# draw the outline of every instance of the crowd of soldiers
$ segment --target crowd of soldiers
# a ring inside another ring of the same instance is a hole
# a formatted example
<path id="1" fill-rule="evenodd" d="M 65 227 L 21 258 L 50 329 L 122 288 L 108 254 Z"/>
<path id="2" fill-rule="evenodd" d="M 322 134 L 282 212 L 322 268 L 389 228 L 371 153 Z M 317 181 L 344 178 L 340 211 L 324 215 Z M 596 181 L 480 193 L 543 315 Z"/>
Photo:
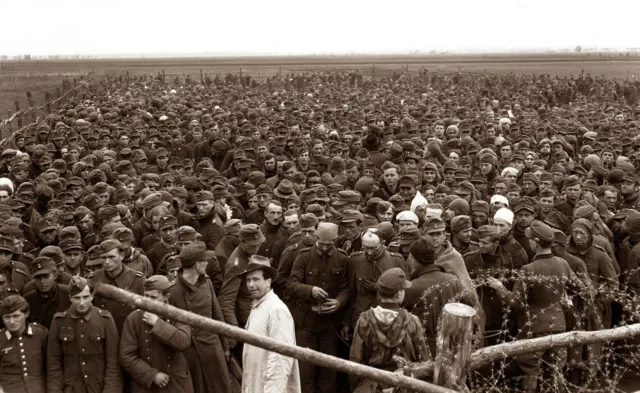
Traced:
<path id="1" fill-rule="evenodd" d="M 229 338 L 140 310 L 93 292 L 99 284 L 108 284 L 244 329 L 269 316 L 256 314 L 265 293 L 280 298 L 294 325 L 293 344 L 393 372 L 406 363 L 434 359 L 439 316 L 446 302 L 463 302 L 475 308 L 477 346 L 579 329 L 597 330 L 635 319 L 614 301 L 620 292 L 633 299 L 640 287 L 637 269 L 640 252 L 640 109 L 637 80 L 608 80 L 582 73 L 577 77 L 445 74 L 422 71 L 377 79 L 336 72 L 308 73 L 263 81 L 232 77 L 205 84 L 170 85 L 160 78 L 117 78 L 92 85 L 40 122 L 14 133 L 4 143 L 0 158 L 0 292 L 3 329 L 0 335 L 0 384 L 5 392 L 233 392 L 242 384 L 245 392 L 277 391 L 266 381 L 278 366 L 252 373 L 252 381 L 239 381 L 235 369 L 243 365 L 243 344 Z M 586 386 L 585 367 L 600 362 L 601 345 L 521 355 L 516 360 L 523 390 L 537 392 L 546 365 L 578 386 Z M 290 391 L 330 393 L 346 391 L 377 392 L 389 387 L 357 378 L 350 381 L 333 370 L 297 361 L 288 365 L 287 375 L 300 375 Z M 248 277 L 253 265 L 263 268 L 266 290 Z"/>

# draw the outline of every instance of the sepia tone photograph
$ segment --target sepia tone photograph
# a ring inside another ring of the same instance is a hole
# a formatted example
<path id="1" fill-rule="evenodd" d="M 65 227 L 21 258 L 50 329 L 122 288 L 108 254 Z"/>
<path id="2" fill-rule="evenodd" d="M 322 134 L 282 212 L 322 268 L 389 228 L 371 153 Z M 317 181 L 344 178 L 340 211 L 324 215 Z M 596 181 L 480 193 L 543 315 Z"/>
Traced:
<path id="1" fill-rule="evenodd" d="M 640 226 L 640 36 L 632 18 L 640 13 L 640 3 L 618 0 L 600 4 L 570 0 L 459 2 L 328 0 L 318 3 L 287 0 L 231 2 L 143 0 L 94 3 L 81 1 L 5 0 L 0 2 L 0 250 L 0 393 L 628 393 L 640 391 Z"/>

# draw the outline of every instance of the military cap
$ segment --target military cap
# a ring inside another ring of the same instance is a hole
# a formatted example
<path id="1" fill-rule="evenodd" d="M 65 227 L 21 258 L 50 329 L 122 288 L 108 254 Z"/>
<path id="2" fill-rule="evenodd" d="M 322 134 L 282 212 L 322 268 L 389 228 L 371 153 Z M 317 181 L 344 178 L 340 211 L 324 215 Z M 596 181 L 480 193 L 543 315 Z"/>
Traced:
<path id="1" fill-rule="evenodd" d="M 355 187 L 355 190 L 363 194 L 368 194 L 374 191 L 375 180 L 371 177 L 367 176 L 362 176 L 364 177 L 359 178 L 355 184 L 354 189 Z"/>
<path id="2" fill-rule="evenodd" d="M 525 229 L 525 236 L 529 239 L 538 241 L 541 240 L 549 241 L 550 242 L 554 240 L 554 234 L 552 228 L 547 225 L 541 221 L 537 220 L 533 220 L 530 226 Z"/>
<path id="3" fill-rule="evenodd" d="M 407 184 L 415 187 L 416 186 L 418 185 L 418 178 L 414 175 L 405 175 L 401 176 L 398 182 L 398 185 Z"/>
<path id="4" fill-rule="evenodd" d="M 299 224 L 300 228 L 310 228 L 315 227 L 318 225 L 319 221 L 316 215 L 312 213 L 305 213 L 300 216 Z"/>
<path id="5" fill-rule="evenodd" d="M 20 191 L 16 196 L 15 198 L 26 205 L 33 205 L 35 201 L 35 196 L 33 192 L 25 191 Z"/>
<path id="6" fill-rule="evenodd" d="M 175 270 L 173 269 L 178 269 L 182 268 L 182 264 L 180 259 L 179 256 L 173 255 L 171 255 L 166 257 L 166 262 L 167 270 L 170 271 Z"/>
<path id="7" fill-rule="evenodd" d="M 180 260 L 183 267 L 188 268 L 194 266 L 198 262 L 202 261 L 206 261 L 212 258 L 216 254 L 212 252 L 207 251 L 205 242 L 200 241 L 196 241 L 182 248 L 182 249 L 179 255 Z"/>
<path id="8" fill-rule="evenodd" d="M 189 196 L 188 191 L 183 187 L 174 187 L 169 191 L 171 195 L 175 198 L 182 198 L 187 199 Z"/>
<path id="9" fill-rule="evenodd" d="M 116 207 L 112 205 L 106 205 L 101 207 L 100 207 L 98 211 L 98 218 L 101 220 L 108 220 L 120 216 Z"/>
<path id="10" fill-rule="evenodd" d="M 249 190 L 255 190 L 255 186 L 254 185 L 249 183 L 244 182 L 239 184 L 234 188 L 236 188 L 235 192 L 233 194 L 234 197 L 242 197 L 240 196 L 246 195 Z"/>
<path id="11" fill-rule="evenodd" d="M 551 166 L 550 171 L 551 173 L 558 172 L 564 174 L 566 174 L 566 169 L 562 166 L 558 164 L 555 164 Z"/>
<path id="12" fill-rule="evenodd" d="M 107 253 L 112 250 L 115 249 L 123 250 L 124 248 L 120 242 L 119 240 L 113 239 L 107 239 L 109 240 L 105 240 L 100 243 L 100 250 L 103 254 Z"/>
<path id="13" fill-rule="evenodd" d="M 72 276 L 68 284 L 69 288 L 69 294 L 71 297 L 83 291 L 86 287 L 90 287 L 89 281 L 86 278 L 78 276 Z"/>
<path id="14" fill-rule="evenodd" d="M 266 194 L 271 195 L 273 192 L 272 188 L 265 184 L 260 184 L 256 189 L 256 195 Z"/>
<path id="15" fill-rule="evenodd" d="M 478 235 L 479 238 L 483 238 L 491 236 L 498 236 L 499 232 L 498 228 L 493 225 L 484 225 L 480 227 L 479 227 L 477 231 Z"/>
<path id="16" fill-rule="evenodd" d="M 332 183 L 327 186 L 327 189 L 329 193 L 337 193 L 344 190 L 346 188 L 340 183 Z"/>
<path id="17" fill-rule="evenodd" d="M 338 192 L 338 199 L 332 204 L 338 206 L 344 205 L 350 203 L 355 203 L 357 204 L 361 202 L 362 198 L 361 194 L 358 193 L 352 190 L 346 190 Z"/>
<path id="18" fill-rule="evenodd" d="M 535 213 L 535 206 L 526 199 L 523 198 L 515 207 L 513 211 L 514 213 L 518 213 L 519 211 L 526 210 L 532 213 Z"/>
<path id="19" fill-rule="evenodd" d="M 213 168 L 207 167 L 205 167 L 200 170 L 200 174 L 198 178 L 200 180 L 204 180 L 209 179 L 215 177 L 219 175 L 219 172 Z"/>
<path id="20" fill-rule="evenodd" d="M 325 156 L 318 155 L 314 155 L 313 157 L 312 155 L 312 160 L 318 164 L 329 167 L 331 163 L 331 159 Z"/>
<path id="21" fill-rule="evenodd" d="M 81 177 L 75 176 L 73 177 L 71 177 L 67 182 L 67 188 L 74 186 L 86 187 L 86 182 Z"/>
<path id="22" fill-rule="evenodd" d="M 154 275 L 144 280 L 143 284 L 144 290 L 147 291 L 157 290 L 163 293 L 167 291 L 171 287 L 171 283 L 167 277 L 162 275 Z"/>
<path id="23" fill-rule="evenodd" d="M 343 216 L 341 222 L 342 223 L 347 223 L 356 222 L 360 221 L 362 223 L 364 220 L 364 216 L 359 211 L 353 210 L 346 210 L 343 212 Z"/>
<path id="24" fill-rule="evenodd" d="M 556 243 L 564 245 L 567 243 L 567 238 L 566 234 L 562 231 L 558 229 L 553 229 L 552 227 L 553 235 L 553 239 L 554 243 Z"/>
<path id="25" fill-rule="evenodd" d="M 198 202 L 205 201 L 214 201 L 214 197 L 212 192 L 211 191 L 203 190 L 196 193 L 196 199 Z"/>
<path id="26" fill-rule="evenodd" d="M 405 210 L 406 203 L 403 197 L 398 194 L 395 194 L 389 198 L 388 202 L 390 202 L 393 206 L 393 211 L 396 212 L 400 212 L 404 210 Z"/>
<path id="27" fill-rule="evenodd" d="M 301 192 L 300 197 L 301 202 L 307 204 L 313 204 L 318 201 L 318 199 L 317 194 L 315 189 L 306 189 Z"/>
<path id="28" fill-rule="evenodd" d="M 285 179 L 281 181 L 273 192 L 274 195 L 280 198 L 289 198 L 287 197 L 295 196 L 296 194 L 293 188 L 293 185 L 290 180 L 286 179 Z M 260 187 L 257 188 L 260 189 Z"/>
<path id="29" fill-rule="evenodd" d="M 459 195 L 470 195 L 474 193 L 475 188 L 470 182 L 466 181 L 463 181 L 459 183 L 458 187 L 454 192 Z"/>
<path id="30" fill-rule="evenodd" d="M 563 184 L 563 188 L 565 188 L 572 187 L 577 185 L 581 185 L 581 181 L 580 180 L 577 176 L 573 175 L 566 177 Z"/>
<path id="31" fill-rule="evenodd" d="M 121 242 L 133 241 L 134 239 L 133 233 L 130 228 L 125 227 L 121 227 L 113 231 L 112 236 L 115 239 Z"/>
<path id="32" fill-rule="evenodd" d="M 397 267 L 386 270 L 379 278 L 377 282 L 377 291 L 384 297 L 394 296 L 393 295 L 401 290 L 411 288 L 412 284 L 409 280 L 408 282 L 405 272 L 400 268 Z"/>
<path id="33" fill-rule="evenodd" d="M 417 228 L 413 228 L 409 229 L 400 231 L 398 237 L 399 235 L 398 243 L 401 245 L 408 245 L 419 239 L 421 237 L 420 230 Z"/>
<path id="34" fill-rule="evenodd" d="M 325 209 L 320 205 L 315 203 L 313 203 L 308 206 L 307 207 L 305 212 L 308 213 L 312 214 L 319 218 L 324 218 L 326 213 Z"/>
<path id="35" fill-rule="evenodd" d="M 73 250 L 83 250 L 83 246 L 80 242 L 73 238 L 68 238 L 66 239 L 61 239 L 59 243 L 61 248 L 63 252 L 65 252 Z"/>
<path id="36" fill-rule="evenodd" d="M 249 245 L 259 245 L 265 242 L 266 239 L 261 230 L 259 226 L 255 224 L 246 224 L 241 227 L 239 232 L 240 240 L 245 243 Z"/>
<path id="37" fill-rule="evenodd" d="M 254 186 L 263 184 L 265 181 L 265 175 L 263 172 L 257 171 L 253 171 L 249 174 L 248 181 L 248 182 Z"/>
<path id="38" fill-rule="evenodd" d="M 458 215 L 451 220 L 451 232 L 453 233 L 457 233 L 471 228 L 471 219 L 469 216 L 465 215 Z"/>
<path id="39" fill-rule="evenodd" d="M 18 295 L 10 295 L 0 302 L 0 315 L 5 315 L 13 313 L 20 310 L 25 311 L 29 310 L 29 304 L 22 296 Z"/>
<path id="40" fill-rule="evenodd" d="M 239 234 L 240 229 L 242 225 L 242 220 L 238 219 L 232 219 L 227 221 L 224 225 L 224 230 L 226 234 Z"/>
<path id="41" fill-rule="evenodd" d="M 159 192 L 155 192 L 151 194 L 150 194 L 144 198 L 142 203 L 144 211 L 145 210 L 149 210 L 153 208 L 162 204 L 163 200 L 162 196 Z"/>
<path id="42" fill-rule="evenodd" d="M 98 210 L 98 209 L 104 205 L 104 202 L 100 196 L 95 193 L 92 193 L 84 197 L 83 201 L 83 205 L 92 211 Z"/>
<path id="43" fill-rule="evenodd" d="M 217 184 L 218 185 L 214 185 L 211 189 L 211 193 L 213 198 L 213 200 L 218 199 L 224 198 L 227 194 L 227 187 Z M 197 200 L 198 198 L 198 194 L 205 193 L 208 191 L 200 191 L 196 196 Z M 206 199 L 201 199 L 204 200 L 208 200 Z"/>
<path id="44" fill-rule="evenodd" d="M 201 236 L 195 229 L 190 226 L 182 226 L 177 229 L 176 234 L 176 239 L 179 241 L 194 241 L 200 238 Z"/>
<path id="45" fill-rule="evenodd" d="M 32 277 L 36 277 L 41 274 L 48 274 L 56 271 L 56 262 L 51 258 L 44 256 L 40 256 L 33 259 L 29 268 Z"/>
<path id="46" fill-rule="evenodd" d="M 440 232 L 444 231 L 446 228 L 445 222 L 440 218 L 436 217 L 430 217 L 425 223 L 425 233 L 430 234 L 428 233 L 433 233 Z"/>
<path id="47" fill-rule="evenodd" d="M 0 250 L 7 251 L 13 253 L 15 252 L 13 244 L 13 239 L 7 236 L 0 236 Z"/>

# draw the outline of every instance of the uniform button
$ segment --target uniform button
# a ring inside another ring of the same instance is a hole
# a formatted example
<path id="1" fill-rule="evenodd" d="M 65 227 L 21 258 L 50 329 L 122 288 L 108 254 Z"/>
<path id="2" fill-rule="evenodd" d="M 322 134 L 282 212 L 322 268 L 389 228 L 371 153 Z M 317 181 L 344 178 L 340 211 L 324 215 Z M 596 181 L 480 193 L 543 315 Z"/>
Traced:
<path id="1" fill-rule="evenodd" d="M 25 361 L 23 361 L 23 365 L 26 365 L 28 363 Z"/>
<path id="2" fill-rule="evenodd" d="M 84 375 L 84 378 L 88 378 L 88 376 L 86 375 Z"/>
<path id="3" fill-rule="evenodd" d="M 27 375 L 28 377 L 28 373 L 24 373 L 25 378 Z"/>
<path id="4" fill-rule="evenodd" d="M 82 361 L 82 365 L 85 365 L 87 363 L 83 362 Z"/>
<path id="5" fill-rule="evenodd" d="M 24 355 L 22 355 L 22 359 L 25 359 L 27 357 Z"/>
<path id="6" fill-rule="evenodd" d="M 83 353 L 85 350 L 83 347 L 82 349 Z"/>
<path id="7" fill-rule="evenodd" d="M 83 335 L 79 336 L 82 338 L 85 336 Z"/>
<path id="8" fill-rule="evenodd" d="M 20 341 L 19 346 L 23 346 L 23 343 L 21 342 Z"/>

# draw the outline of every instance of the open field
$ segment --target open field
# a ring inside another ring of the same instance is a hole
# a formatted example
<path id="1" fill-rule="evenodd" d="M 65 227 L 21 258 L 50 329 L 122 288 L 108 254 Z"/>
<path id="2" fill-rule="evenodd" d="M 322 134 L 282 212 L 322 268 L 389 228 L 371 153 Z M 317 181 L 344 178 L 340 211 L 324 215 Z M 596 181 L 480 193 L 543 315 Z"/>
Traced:
<path id="1" fill-rule="evenodd" d="M 583 69 L 593 75 L 603 75 L 610 78 L 622 78 L 633 75 L 640 75 L 640 56 L 623 54 L 567 53 L 563 54 L 507 54 L 477 55 L 421 55 L 319 56 L 208 58 L 109 59 L 47 60 L 7 61 L 3 63 L 13 65 L 13 70 L 0 70 L 0 118 L 7 118 L 9 112 L 15 112 L 14 99 L 19 99 L 22 109 L 27 106 L 26 92 L 31 91 L 36 105 L 43 104 L 45 91 L 54 94 L 65 78 L 72 80 L 92 72 L 98 75 L 128 71 L 131 75 L 154 74 L 164 71 L 169 82 L 176 76 L 184 77 L 189 74 L 198 81 L 200 72 L 211 76 L 242 72 L 259 80 L 280 73 L 333 70 L 359 70 L 366 76 L 380 77 L 404 69 L 415 71 L 426 67 L 429 71 L 452 72 L 460 71 L 478 73 L 542 73 L 566 76 L 579 74 Z"/>

